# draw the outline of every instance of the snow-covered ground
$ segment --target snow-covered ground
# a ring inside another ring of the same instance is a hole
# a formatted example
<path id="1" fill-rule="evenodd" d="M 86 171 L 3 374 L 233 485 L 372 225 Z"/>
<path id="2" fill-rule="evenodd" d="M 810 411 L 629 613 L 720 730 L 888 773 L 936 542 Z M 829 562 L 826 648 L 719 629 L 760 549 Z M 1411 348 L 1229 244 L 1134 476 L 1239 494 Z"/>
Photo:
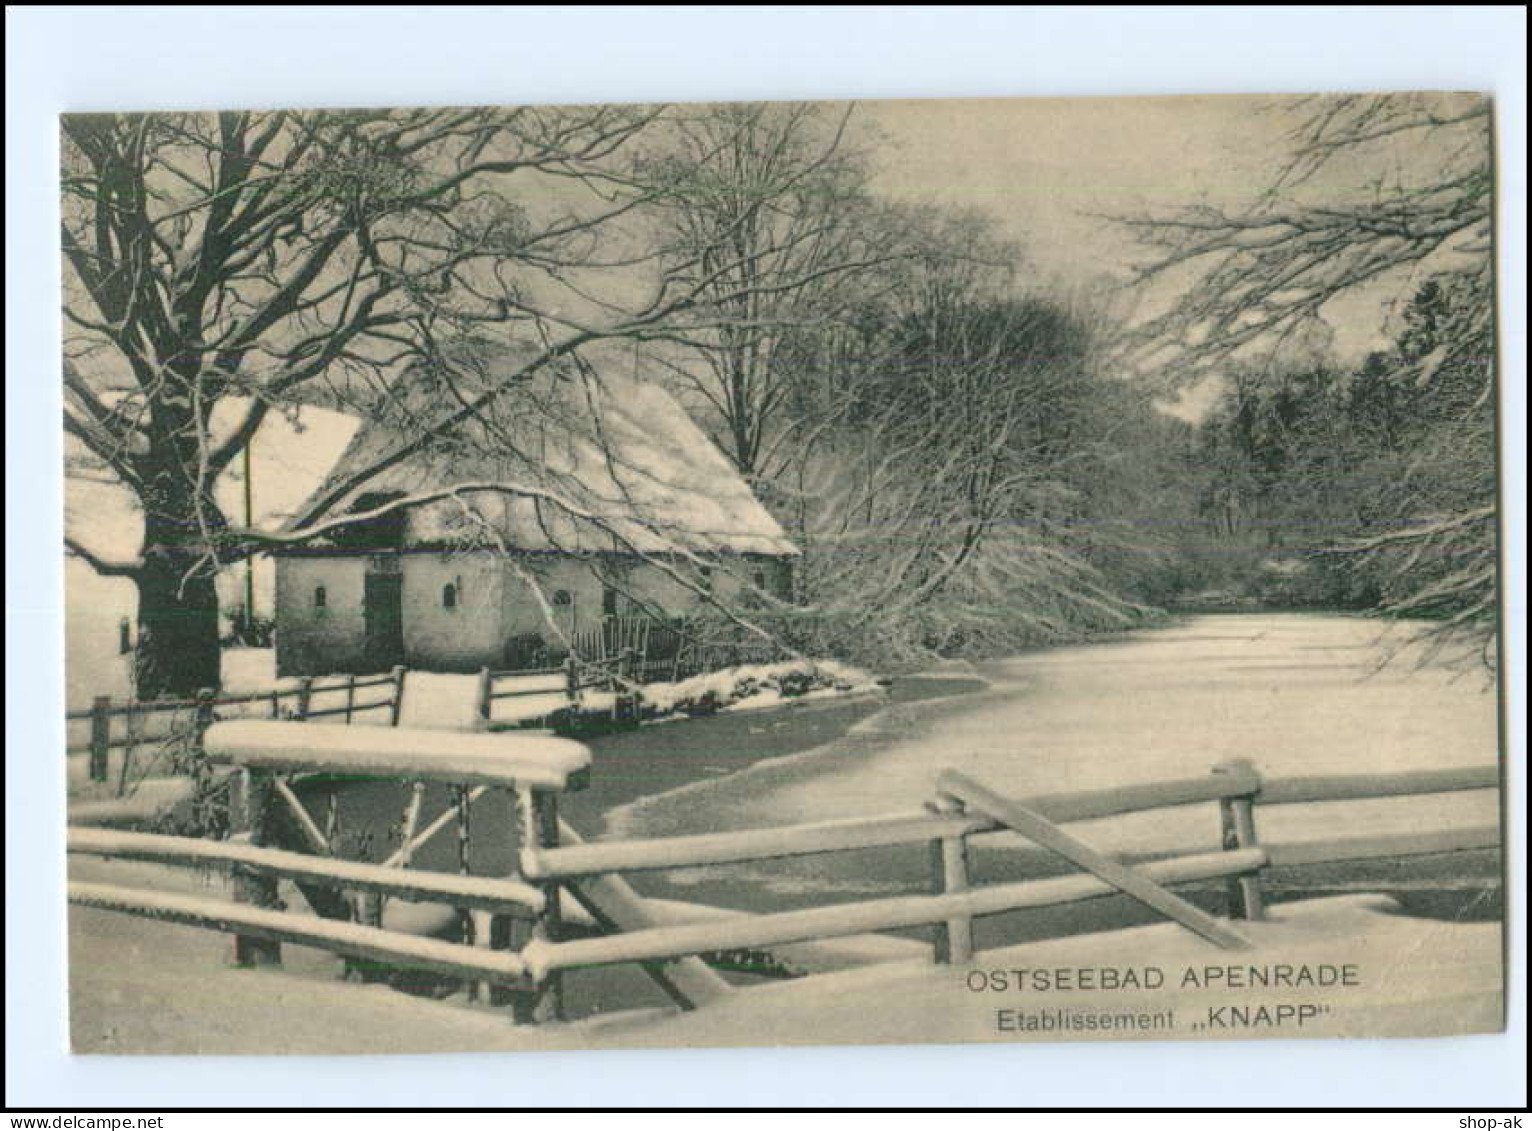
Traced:
<path id="1" fill-rule="evenodd" d="M 502 1010 L 466 1004 L 460 996 L 440 1002 L 341 981 L 339 959 L 305 948 L 285 946 L 282 970 L 234 969 L 228 936 L 101 911 L 70 909 L 71 1028 L 74 1051 L 84 1053 L 379 1053 L 688 1046 L 1100 1039 L 1101 1033 L 1019 1032 L 998 1027 L 1001 1008 L 1134 1015 L 1174 1012 L 1174 1028 L 1116 1031 L 1117 1037 L 1146 1038 L 1433 1035 L 1498 1029 L 1503 998 L 1499 923 L 1446 924 L 1397 915 L 1386 897 L 1360 896 L 1278 906 L 1269 922 L 1240 925 L 1259 949 L 1231 958 L 1242 964 L 1356 964 L 1357 987 L 1325 991 L 1285 989 L 1255 993 L 1203 988 L 1153 991 L 1077 991 L 1037 995 L 973 991 L 966 984 L 971 967 L 936 967 L 925 961 L 898 962 L 747 989 L 693 1013 L 638 1008 L 560 1025 L 513 1027 Z M 984 952 L 980 969 L 1157 966 L 1178 982 L 1185 968 L 1232 961 L 1175 925 L 1163 924 Z M 1213 1006 L 1294 1004 L 1325 1003 L 1332 1008 L 1303 1025 L 1228 1031 L 1192 1028 Z M 150 866 L 94 862 L 84 870 L 92 879 L 120 883 L 143 879 Z M 189 893 L 207 895 L 216 883 L 182 871 L 171 881 Z M 570 979 L 606 976 L 577 970 Z"/>
<path id="2" fill-rule="evenodd" d="M 1023 1015 L 1056 1012 L 1140 1018 L 1171 1011 L 1171 1028 L 1117 1028 L 1113 1038 L 1160 1039 L 1255 1037 L 1427 1036 L 1493 1031 L 1501 1027 L 1503 983 L 1499 923 L 1450 925 L 1399 916 L 1385 896 L 1349 896 L 1280 906 L 1268 922 L 1239 925 L 1257 949 L 1234 956 L 1214 950 L 1175 925 L 1161 924 L 1004 948 L 985 953 L 977 966 L 990 971 L 1159 967 L 1175 990 L 1100 990 L 1045 993 L 973 991 L 968 967 L 935 967 L 919 962 L 877 966 L 751 990 L 695 1013 L 610 1022 L 591 1037 L 598 1044 L 681 1045 L 924 1043 L 1103 1039 L 1102 1031 L 1022 1031 Z M 1186 970 L 1231 964 L 1356 966 L 1357 986 L 1338 990 L 1289 989 L 1232 991 L 1221 986 L 1182 988 Z M 1300 1027 L 1292 1018 L 1280 1027 L 1194 1028 L 1220 1006 L 1275 1007 L 1306 1004 L 1330 1007 Z"/>
<path id="3" fill-rule="evenodd" d="M 878 690 L 879 684 L 866 671 L 828 659 L 808 663 L 797 661 L 744 665 L 701 674 L 678 682 L 656 682 L 643 687 L 643 700 L 648 710 L 660 715 L 686 710 L 696 704 L 717 705 L 721 711 L 748 711 L 768 709 L 792 702 L 815 701 L 847 694 Z"/>

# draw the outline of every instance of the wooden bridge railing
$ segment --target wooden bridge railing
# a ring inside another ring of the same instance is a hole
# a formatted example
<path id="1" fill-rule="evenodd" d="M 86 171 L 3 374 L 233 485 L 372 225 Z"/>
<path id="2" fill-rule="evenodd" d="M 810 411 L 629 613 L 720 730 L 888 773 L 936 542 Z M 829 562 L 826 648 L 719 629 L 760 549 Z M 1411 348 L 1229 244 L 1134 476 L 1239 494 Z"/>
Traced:
<path id="1" fill-rule="evenodd" d="M 685 1008 L 733 991 L 701 958 L 862 937 L 893 943 L 883 932 L 931 927 L 937 963 L 966 963 L 974 959 L 974 919 L 1125 893 L 1220 948 L 1251 945 L 1238 921 L 1264 918 L 1262 876 L 1275 866 L 1492 849 L 1501 842 L 1498 825 L 1274 843 L 1258 837 L 1258 813 L 1266 807 L 1498 789 L 1496 766 L 1408 773 L 1265 779 L 1250 763 L 1225 763 L 1204 776 L 1136 786 L 1012 799 L 958 773 L 943 773 L 925 810 L 830 822 L 651 839 L 586 843 L 558 817 L 557 795 L 582 783 L 590 758 L 584 747 L 567 740 L 400 730 L 329 731 L 280 723 L 235 722 L 215 725 L 207 734 L 209 756 L 238 766 L 245 777 L 247 843 L 227 844 L 80 829 L 70 832 L 70 851 L 187 864 L 219 864 L 234 868 L 237 902 L 229 904 L 84 884 L 70 885 L 73 901 L 232 932 L 242 962 L 275 962 L 280 941 L 304 942 L 360 957 L 438 969 L 509 988 L 517 1017 L 536 1020 L 557 1016 L 565 971 L 635 962 Z M 626 885 L 625 873 L 789 858 L 899 845 L 927 845 L 930 859 L 929 892 L 761 914 L 671 905 L 664 914 Z M 281 776 L 305 772 L 445 782 L 457 788 L 457 804 L 420 831 L 420 785 L 404 818 L 404 846 L 382 865 L 325 859 L 331 846 Z M 492 834 L 514 837 L 517 874 L 504 879 L 402 871 L 415 847 L 456 819 L 465 845 L 469 805 L 488 788 L 511 789 L 517 798 L 517 828 Z M 1223 839 L 1215 850 L 1175 853 L 1131 864 L 1097 851 L 1061 825 L 1119 815 L 1211 803 L 1217 804 Z M 524 924 L 518 944 L 507 930 L 466 929 L 464 945 L 384 932 L 375 902 L 326 903 L 321 893 L 338 887 L 368 896 L 440 901 L 477 913 Z M 974 843 L 1018 835 L 1079 868 L 1079 874 L 977 886 L 969 862 Z M 1170 891 L 1171 886 L 1215 880 L 1228 883 L 1228 917 L 1216 918 Z M 311 854 L 265 844 L 278 801 L 297 811 Z M 293 880 L 322 914 L 353 922 L 321 922 L 274 911 L 277 877 Z M 595 937 L 575 937 L 566 929 L 565 900 L 582 908 Z M 900 956 L 919 943 L 897 939 Z"/>
<path id="2" fill-rule="evenodd" d="M 1262 918 L 1261 877 L 1272 866 L 1489 849 L 1500 844 L 1499 826 L 1276 843 L 1257 840 L 1254 815 L 1257 801 L 1263 806 L 1394 797 L 1499 788 L 1499 771 L 1493 766 L 1428 772 L 1264 780 L 1249 763 L 1231 763 L 1203 778 L 1007 801 L 959 774 L 943 774 L 927 812 L 734 832 L 532 849 L 522 853 L 523 875 L 577 885 L 591 877 L 641 871 L 766 860 L 898 845 L 930 845 L 934 893 L 871 900 L 825 907 L 667 926 L 613 936 L 528 947 L 522 954 L 533 979 L 578 967 L 769 947 L 798 941 L 927 926 L 935 927 L 937 961 L 965 963 L 973 958 L 971 922 L 976 917 L 1127 893 L 1223 947 L 1245 946 L 1242 935 L 1164 891 L 1166 885 L 1224 878 L 1230 885 L 1229 919 Z M 1058 824 L 1217 801 L 1225 830 L 1222 851 L 1175 856 L 1128 867 L 1082 848 Z M 1018 831 L 1083 868 L 1086 874 L 972 888 L 967 856 L 972 838 Z M 1017 809 L 1032 816 L 1017 822 Z"/>
<path id="3" fill-rule="evenodd" d="M 508 991 L 517 1016 L 540 1020 L 559 1012 L 559 979 L 530 980 L 518 954 L 492 948 L 514 920 L 526 924 L 529 939 L 553 942 L 559 937 L 559 894 L 555 884 L 469 875 L 468 834 L 470 806 L 491 789 L 507 790 L 516 798 L 516 827 L 492 829 L 490 834 L 510 837 L 512 854 L 547 846 L 557 835 L 557 796 L 583 784 L 591 756 L 583 745 L 541 735 L 510 739 L 443 731 L 319 728 L 296 722 L 240 721 L 212 725 L 203 739 L 208 760 L 237 767 L 242 779 L 241 831 L 226 842 L 84 828 L 70 829 L 69 852 L 195 867 L 227 866 L 233 878 L 234 902 L 91 883 L 70 882 L 70 902 L 222 931 L 235 935 L 235 960 L 246 965 L 279 965 L 283 941 L 322 947 L 351 958 L 478 979 L 493 991 Z M 336 845 L 287 783 L 292 774 L 413 781 L 400 850 L 382 864 L 335 859 Z M 442 902 L 460 908 L 465 942 L 447 942 L 383 929 L 381 896 Z M 424 842 L 454 822 L 458 825 L 460 875 L 408 870 L 413 854 Z M 454 789 L 454 800 L 440 817 L 420 829 L 424 783 L 443 783 Z M 280 877 L 295 881 L 320 918 L 283 912 L 277 886 Z M 306 840 L 308 853 L 273 844 L 284 804 Z"/>

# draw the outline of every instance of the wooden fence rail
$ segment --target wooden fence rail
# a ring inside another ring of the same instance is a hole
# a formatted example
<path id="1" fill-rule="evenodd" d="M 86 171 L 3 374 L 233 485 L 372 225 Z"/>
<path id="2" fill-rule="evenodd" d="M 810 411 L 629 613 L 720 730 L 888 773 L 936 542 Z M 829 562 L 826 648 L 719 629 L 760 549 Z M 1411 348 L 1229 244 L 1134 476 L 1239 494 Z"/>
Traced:
<path id="1" fill-rule="evenodd" d="M 788 826 L 642 840 L 602 842 L 554 849 L 524 856 L 521 867 L 527 876 L 566 878 L 598 873 L 650 871 L 681 867 L 737 863 L 910 844 L 1003 831 L 1002 823 L 981 814 L 945 814 L 911 812 Z M 1046 795 L 1025 799 L 1028 805 L 1056 823 L 1076 822 L 1148 810 L 1195 804 L 1240 795 L 1256 787 L 1259 780 L 1253 772 L 1246 776 L 1209 776 L 1114 789 Z"/>
<path id="2" fill-rule="evenodd" d="M 289 718 L 302 721 L 341 716 L 348 725 L 364 713 L 386 711 L 389 726 L 397 726 L 401 717 L 407 668 L 398 665 L 386 673 L 370 676 L 349 674 L 326 677 L 301 677 L 295 686 L 245 694 L 220 696 L 212 689 L 204 689 L 193 699 L 114 703 L 109 696 L 96 696 L 90 709 L 65 713 L 66 731 L 71 723 L 89 723 L 88 737 L 82 741 L 66 741 L 66 755 L 89 754 L 88 774 L 91 781 L 107 781 L 112 750 L 124 750 L 119 793 L 126 790 L 135 752 L 148 747 L 182 747 L 184 755 L 200 753 L 202 735 L 219 717 L 220 710 L 257 708 L 271 719 Z M 343 705 L 315 709 L 315 697 L 344 695 Z M 387 696 L 358 699 L 357 692 L 369 692 L 387 687 Z"/>
<path id="3" fill-rule="evenodd" d="M 285 942 L 320 948 L 381 964 L 489 980 L 508 986 L 526 986 L 526 967 L 519 954 L 482 949 L 346 922 L 303 916 L 236 903 L 115 886 L 71 881 L 68 886 L 68 900 L 77 905 L 129 913 L 152 919 L 202 927 L 278 945 Z"/>
<path id="4" fill-rule="evenodd" d="M 493 704 L 502 700 L 562 693 L 565 700 L 560 709 L 581 709 L 584 691 L 601 691 L 615 696 L 608 711 L 615 721 L 635 721 L 638 715 L 637 687 L 651 682 L 673 682 L 706 672 L 752 663 L 767 663 L 792 658 L 794 652 L 731 623 L 683 622 L 644 617 L 610 617 L 597 624 L 582 627 L 568 635 L 569 653 L 560 666 L 480 670 L 474 713 L 482 730 L 510 729 L 527 724 L 528 720 L 498 720 L 493 717 Z M 563 688 L 518 687 L 525 679 L 563 674 Z"/>
<path id="5" fill-rule="evenodd" d="M 830 938 L 931 925 L 956 916 L 972 917 L 1058 905 L 1112 894 L 1115 890 L 1109 883 L 1086 876 L 1072 876 L 989 886 L 958 893 L 897 897 L 643 931 L 553 945 L 529 946 L 522 955 L 532 976 L 542 977 L 553 971 L 740 949 L 755 949 L 810 939 Z M 1140 872 L 1162 883 L 1176 883 L 1224 877 L 1264 864 L 1264 853 L 1254 850 L 1244 853 L 1212 853 L 1144 865 Z"/>
<path id="6" fill-rule="evenodd" d="M 561 711 L 575 711 L 585 706 L 584 692 L 594 690 L 612 694 L 613 700 L 607 711 L 615 721 L 631 721 L 637 718 L 637 685 L 640 681 L 638 653 L 625 649 L 615 655 L 592 661 L 570 655 L 559 667 L 503 670 L 480 669 L 475 698 L 475 718 L 479 729 L 488 731 L 514 729 L 530 725 L 541 726 Z M 506 720 L 494 718 L 493 705 L 502 700 L 559 697 L 559 705 L 532 717 Z M 527 680 L 554 680 L 559 681 L 554 686 L 525 686 Z"/>
<path id="7" fill-rule="evenodd" d="M 971 924 L 974 917 L 1085 900 L 1123 891 L 1142 900 L 1221 947 L 1248 947 L 1247 938 L 1165 890 L 1164 885 L 1223 878 L 1230 882 L 1230 919 L 1259 919 L 1265 914 L 1259 878 L 1271 866 L 1490 849 L 1499 845 L 1499 829 L 1491 826 L 1272 845 L 1257 841 L 1254 802 L 1287 805 L 1413 796 L 1500 787 L 1498 767 L 1367 775 L 1264 779 L 1249 763 L 1230 763 L 1201 778 L 1009 801 L 958 775 L 942 775 L 936 799 L 925 812 L 723 833 L 567 846 L 523 852 L 523 874 L 572 883 L 629 872 L 766 860 L 925 842 L 931 845 L 935 893 L 728 919 L 707 919 L 596 938 L 529 946 L 523 954 L 534 980 L 562 970 L 624 962 L 645 962 L 924 926 L 934 927 L 937 962 L 967 962 L 973 958 Z M 1222 851 L 1150 861 L 1128 868 L 1063 833 L 1056 824 L 1209 802 L 1217 802 L 1228 826 Z M 972 888 L 967 859 L 970 838 L 1006 831 L 1019 832 L 1087 868 L 1090 874 Z M 965 807 L 982 801 L 985 812 Z"/>
<path id="8" fill-rule="evenodd" d="M 545 909 L 544 895 L 532 885 L 510 880 L 407 870 L 399 867 L 328 858 L 232 841 L 197 840 L 181 837 L 82 827 L 68 831 L 67 852 L 101 857 L 155 862 L 191 867 L 213 864 L 258 869 L 284 878 L 340 885 L 350 889 L 377 892 L 409 901 L 449 901 L 456 905 L 528 917 Z"/>
<path id="9" fill-rule="evenodd" d="M 1223 949 L 1249 949 L 1248 940 L 1171 892 L 1142 870 L 1135 870 L 1098 851 L 1031 808 L 1003 797 L 965 775 L 951 770 L 938 777 L 937 793 L 977 810 L 1081 868 L 1101 881 L 1178 923 Z M 1233 874 L 1245 874 L 1266 864 L 1265 854 L 1253 846 L 1242 849 L 1246 855 L 1254 854 L 1247 866 Z M 955 876 L 960 893 L 968 888 L 966 875 Z M 1236 854 L 1228 852 L 1221 858 L 1226 862 Z"/>

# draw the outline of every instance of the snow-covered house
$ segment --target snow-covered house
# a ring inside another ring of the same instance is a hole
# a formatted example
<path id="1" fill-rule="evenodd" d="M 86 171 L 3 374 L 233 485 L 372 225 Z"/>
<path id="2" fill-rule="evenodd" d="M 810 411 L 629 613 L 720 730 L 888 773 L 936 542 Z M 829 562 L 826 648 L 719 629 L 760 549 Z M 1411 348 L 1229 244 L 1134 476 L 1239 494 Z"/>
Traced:
<path id="1" fill-rule="evenodd" d="M 277 664 L 280 675 L 379 670 L 398 663 L 432 671 L 517 666 L 542 645 L 557 653 L 574 632 L 622 615 L 682 616 L 706 608 L 705 592 L 724 602 L 788 597 L 796 549 L 744 480 L 674 398 L 658 385 L 608 374 L 598 379 L 571 366 L 524 383 L 481 406 L 476 401 L 508 368 L 507 356 L 466 367 L 416 367 L 372 407 L 326 479 L 297 514 L 317 518 L 311 527 L 346 514 L 385 509 L 377 518 L 337 528 L 276 555 Z M 427 425 L 459 408 L 466 418 L 440 439 L 428 439 Z M 352 488 L 360 473 L 414 442 L 415 450 Z M 424 497 L 429 500 L 387 511 L 387 506 Z"/>

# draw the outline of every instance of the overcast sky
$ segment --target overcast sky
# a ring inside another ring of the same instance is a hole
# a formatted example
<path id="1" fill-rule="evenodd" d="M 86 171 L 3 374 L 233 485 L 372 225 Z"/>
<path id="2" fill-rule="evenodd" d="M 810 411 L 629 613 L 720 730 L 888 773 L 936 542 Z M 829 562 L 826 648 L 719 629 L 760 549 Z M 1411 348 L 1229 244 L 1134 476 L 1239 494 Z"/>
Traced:
<path id="1" fill-rule="evenodd" d="M 993 215 L 1027 253 L 1031 280 L 1102 286 L 1127 279 L 1129 265 L 1144 255 L 1124 229 L 1101 218 L 1203 202 L 1235 207 L 1257 198 L 1271 183 L 1288 148 L 1284 134 L 1297 120 L 1288 100 L 1239 96 L 1123 99 L 1101 98 L 869 102 L 860 107 L 864 124 L 888 139 L 873 151 L 875 189 L 890 196 L 970 207 Z M 1341 357 L 1354 358 L 1380 345 L 1386 301 L 1394 286 L 1334 302 L 1324 313 L 1336 332 L 1334 345 Z"/>
<path id="2" fill-rule="evenodd" d="M 1041 271 L 1079 278 L 1101 273 L 1119 276 L 1132 245 L 1117 231 L 1091 214 L 1126 214 L 1155 204 L 1186 203 L 1205 197 L 1227 201 L 1249 198 L 1268 176 L 1277 123 L 1252 121 L 1256 103 L 1246 99 L 1165 98 L 1139 99 L 932 100 L 865 103 L 861 109 L 867 123 L 887 137 L 890 145 L 877 151 L 875 188 L 890 195 L 949 203 L 990 213 L 1028 249 Z"/>

